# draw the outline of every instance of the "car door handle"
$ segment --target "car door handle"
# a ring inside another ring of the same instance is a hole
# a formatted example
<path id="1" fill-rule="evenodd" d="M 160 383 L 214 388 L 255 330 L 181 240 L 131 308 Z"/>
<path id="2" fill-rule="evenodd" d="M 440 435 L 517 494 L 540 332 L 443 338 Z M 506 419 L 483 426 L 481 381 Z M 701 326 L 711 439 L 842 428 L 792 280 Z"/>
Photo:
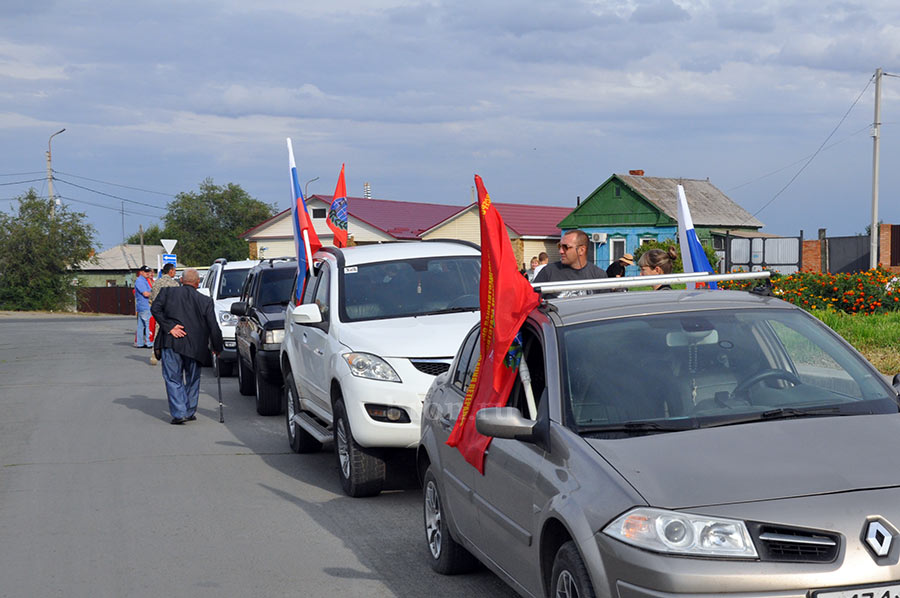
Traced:
<path id="1" fill-rule="evenodd" d="M 454 422 L 447 416 L 444 415 L 439 418 L 439 423 L 445 431 L 449 431 L 452 429 Z"/>
<path id="2" fill-rule="evenodd" d="M 324 352 L 320 349 L 316 348 L 313 351 L 315 355 L 322 356 L 324 355 Z"/>

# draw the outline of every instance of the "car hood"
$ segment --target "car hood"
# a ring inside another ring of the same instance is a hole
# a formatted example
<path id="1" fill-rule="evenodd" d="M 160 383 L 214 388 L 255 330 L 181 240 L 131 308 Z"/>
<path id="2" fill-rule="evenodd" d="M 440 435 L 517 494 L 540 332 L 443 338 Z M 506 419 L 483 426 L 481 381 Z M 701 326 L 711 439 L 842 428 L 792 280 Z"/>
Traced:
<path id="1" fill-rule="evenodd" d="M 896 466 L 900 448 L 900 413 L 770 421 L 614 440 L 586 440 L 603 457 L 654 507 L 680 508 L 796 497 L 900 485 L 900 469 Z"/>
<path id="2" fill-rule="evenodd" d="M 413 317 L 363 321 L 365 322 L 342 323 L 338 340 L 352 351 L 372 353 L 382 357 L 431 358 L 443 357 L 450 358 L 456 354 L 464 337 L 479 320 L 479 311 Z"/>

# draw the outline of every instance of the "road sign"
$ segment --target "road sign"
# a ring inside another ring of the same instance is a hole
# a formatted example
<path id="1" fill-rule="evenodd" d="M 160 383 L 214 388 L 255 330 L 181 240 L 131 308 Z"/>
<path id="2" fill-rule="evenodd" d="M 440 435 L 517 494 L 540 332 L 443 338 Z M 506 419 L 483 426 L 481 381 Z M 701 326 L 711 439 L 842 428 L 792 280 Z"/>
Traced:
<path id="1" fill-rule="evenodd" d="M 174 265 L 177 265 L 176 254 L 168 254 L 168 253 L 162 255 L 162 259 L 163 263 L 170 263 Z"/>
<path id="2" fill-rule="evenodd" d="M 171 253 L 178 241 L 174 239 L 159 239 L 164 248 L 167 253 Z"/>

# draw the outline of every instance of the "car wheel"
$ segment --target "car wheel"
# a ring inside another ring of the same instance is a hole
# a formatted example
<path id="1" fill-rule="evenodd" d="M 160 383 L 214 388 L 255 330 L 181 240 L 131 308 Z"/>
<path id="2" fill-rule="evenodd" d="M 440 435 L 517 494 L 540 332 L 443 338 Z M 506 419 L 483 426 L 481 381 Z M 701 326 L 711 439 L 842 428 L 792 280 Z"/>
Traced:
<path id="1" fill-rule="evenodd" d="M 255 367 L 256 399 L 256 410 L 259 415 L 267 416 L 280 414 L 282 405 L 282 394 L 280 386 L 269 381 L 262 375 L 261 360 L 259 356 L 257 356 Z"/>
<path id="2" fill-rule="evenodd" d="M 335 403 L 333 411 L 334 423 L 333 428 L 335 451 L 337 458 L 340 478 L 342 486 L 346 494 L 353 497 L 360 497 L 373 496 L 380 493 L 385 479 L 386 469 L 384 460 L 359 446 L 354 440 L 343 402 L 340 398 Z"/>
<path id="3" fill-rule="evenodd" d="M 425 473 L 423 488 L 424 523 L 429 559 L 432 569 L 441 574 L 450 575 L 471 571 L 478 561 L 461 545 L 453 539 L 448 526 L 438 484 L 431 465 Z"/>
<path id="4" fill-rule="evenodd" d="M 233 375 L 234 371 L 234 362 L 226 362 L 218 361 L 219 375 L 222 377 L 228 377 Z"/>
<path id="5" fill-rule="evenodd" d="M 239 356 L 237 360 L 238 380 L 239 391 L 241 395 L 248 396 L 253 396 L 255 391 L 252 371 L 246 366 L 243 359 Z"/>
<path id="6" fill-rule="evenodd" d="M 323 445 L 304 429 L 293 421 L 294 415 L 300 412 L 299 398 L 295 387 L 293 378 L 290 372 L 285 378 L 284 393 L 286 424 L 288 437 L 290 445 L 293 451 L 297 453 L 310 453 L 319 451 Z"/>
<path id="7" fill-rule="evenodd" d="M 561 546 L 557 553 L 553 564 L 550 590 L 550 595 L 554 598 L 596 598 L 587 569 L 573 541 L 568 541 Z"/>

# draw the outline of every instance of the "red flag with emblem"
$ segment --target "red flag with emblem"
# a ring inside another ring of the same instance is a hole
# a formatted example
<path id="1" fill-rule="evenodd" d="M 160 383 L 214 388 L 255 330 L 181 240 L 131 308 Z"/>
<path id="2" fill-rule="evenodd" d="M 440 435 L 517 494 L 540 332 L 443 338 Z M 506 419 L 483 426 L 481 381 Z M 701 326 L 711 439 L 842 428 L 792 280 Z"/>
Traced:
<path id="1" fill-rule="evenodd" d="M 477 432 L 475 425 L 475 415 L 481 408 L 502 406 L 506 403 L 516 375 L 517 367 L 508 365 L 506 357 L 515 336 L 529 313 L 540 301 L 539 296 L 518 269 L 518 264 L 501 215 L 493 205 L 480 176 L 476 175 L 475 180 L 478 193 L 481 246 L 480 312 L 481 316 L 480 355 L 460 413 L 447 442 L 448 446 L 456 446 L 465 459 L 484 474 L 484 454 L 492 439 Z"/>

